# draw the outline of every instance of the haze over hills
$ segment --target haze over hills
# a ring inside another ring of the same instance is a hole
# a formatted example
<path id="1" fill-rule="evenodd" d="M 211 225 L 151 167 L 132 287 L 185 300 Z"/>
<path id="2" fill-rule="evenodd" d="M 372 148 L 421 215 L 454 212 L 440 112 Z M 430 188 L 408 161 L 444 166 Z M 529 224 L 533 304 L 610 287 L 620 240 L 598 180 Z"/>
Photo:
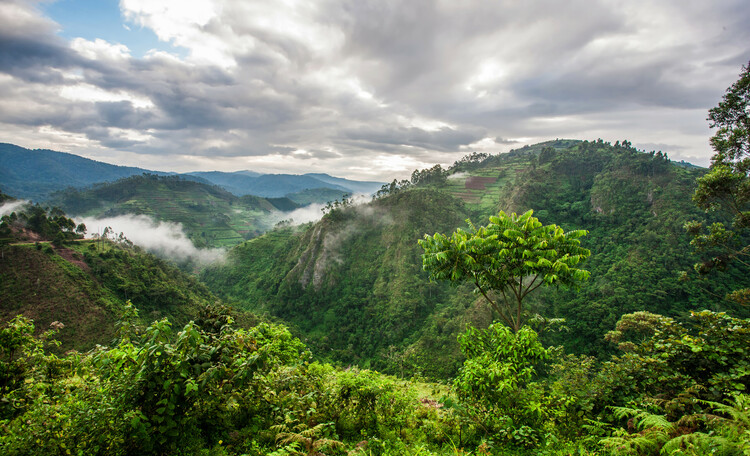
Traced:
<path id="1" fill-rule="evenodd" d="M 14 197 L 42 201 L 46 199 L 54 192 L 71 187 L 81 189 L 96 183 L 111 182 L 122 178 L 145 173 L 160 175 L 173 175 L 178 173 L 153 171 L 141 168 L 112 165 L 70 154 L 48 150 L 31 150 L 18 146 L 2 143 L 0 147 L 0 190 Z M 185 179 L 217 185 L 238 196 L 253 195 L 268 197 L 282 197 L 302 191 L 320 189 L 330 189 L 345 193 L 373 193 L 381 187 L 382 183 L 376 182 L 356 181 L 329 176 L 325 174 L 309 175 L 275 174 L 262 174 L 247 170 L 234 172 L 202 171 L 181 174 Z"/>
<path id="2" fill-rule="evenodd" d="M 180 176 L 158 176 L 150 174 L 133 176 L 110 183 L 97 184 L 85 190 L 69 189 L 52 193 L 49 203 L 76 217 L 104 219 L 100 224 L 117 217 L 121 218 L 119 222 L 127 222 L 121 217 L 136 216 L 146 216 L 157 221 L 179 223 L 187 236 L 196 247 L 220 247 L 231 246 L 265 232 L 277 222 L 291 216 L 276 214 L 281 212 L 287 213 L 301 207 L 288 198 L 266 198 L 250 195 L 238 197 L 217 186 L 185 179 Z M 121 230 L 113 219 L 113 230 Z"/>
<path id="3" fill-rule="evenodd" d="M 72 154 L 42 149 L 31 150 L 11 144 L 0 143 L 0 190 L 11 196 L 38 201 L 45 200 L 52 192 L 71 187 L 82 188 L 98 182 L 113 181 L 122 178 L 147 172 L 164 175 L 169 173 L 154 172 L 141 168 L 113 165 L 89 159 Z"/>

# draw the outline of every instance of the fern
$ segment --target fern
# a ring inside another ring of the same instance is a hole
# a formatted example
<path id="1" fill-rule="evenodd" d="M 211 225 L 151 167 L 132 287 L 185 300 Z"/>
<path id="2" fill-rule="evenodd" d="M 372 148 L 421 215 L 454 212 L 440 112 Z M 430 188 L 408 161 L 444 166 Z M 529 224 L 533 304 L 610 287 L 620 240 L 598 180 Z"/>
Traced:
<path id="1" fill-rule="evenodd" d="M 278 445 L 283 445 L 283 449 L 294 451 L 288 454 L 301 455 L 312 455 L 317 454 L 324 448 L 335 450 L 344 448 L 344 444 L 337 440 L 326 438 L 321 436 L 327 427 L 331 426 L 331 423 L 322 423 L 308 429 L 304 424 L 295 425 L 291 432 L 286 424 L 272 426 L 272 430 L 277 431 L 276 441 Z"/>
<path id="2" fill-rule="evenodd" d="M 616 456 L 656 454 L 666 441 L 670 441 L 670 435 L 675 429 L 675 424 L 668 421 L 665 416 L 653 414 L 640 409 L 625 407 L 611 407 L 615 417 L 619 419 L 632 418 L 634 427 L 641 432 L 630 434 L 623 430 L 618 431 L 619 435 L 605 438 L 599 441 L 611 454 Z"/>
<path id="3" fill-rule="evenodd" d="M 613 411 L 614 416 L 619 419 L 629 418 L 633 417 L 634 425 L 638 430 L 650 429 L 668 433 L 673 432 L 675 428 L 675 424 L 668 421 L 664 415 L 659 415 L 635 408 L 623 407 L 610 407 Z"/>
<path id="4" fill-rule="evenodd" d="M 734 449 L 734 445 L 730 440 L 720 436 L 699 432 L 678 436 L 665 443 L 660 452 L 661 455 L 676 456 L 701 456 L 705 455 L 728 456 L 739 455 Z"/>

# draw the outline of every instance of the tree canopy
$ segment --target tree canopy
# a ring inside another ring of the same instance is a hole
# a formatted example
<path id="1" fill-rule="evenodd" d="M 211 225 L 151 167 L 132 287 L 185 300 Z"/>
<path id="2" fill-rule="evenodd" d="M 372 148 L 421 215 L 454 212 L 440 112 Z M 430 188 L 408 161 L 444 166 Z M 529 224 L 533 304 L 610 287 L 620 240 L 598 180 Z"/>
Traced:
<path id="1" fill-rule="evenodd" d="M 717 212 L 732 219 L 731 225 L 727 226 L 721 221 L 713 223 L 705 229 L 701 223 L 691 222 L 685 226 L 694 237 L 692 244 L 700 250 L 706 251 L 708 258 L 695 266 L 698 272 L 704 273 L 716 267 L 723 268 L 732 261 L 741 264 L 746 268 L 750 266 L 750 244 L 748 244 L 748 232 L 750 228 L 750 63 L 743 69 L 739 78 L 726 92 L 721 102 L 709 111 L 710 127 L 719 129 L 711 139 L 711 144 L 714 150 L 710 172 L 698 180 L 698 187 L 693 197 L 694 202 L 701 208 L 709 212 Z M 750 302 L 750 289 L 736 290 L 731 297 L 736 301 L 743 303 Z"/>
<path id="2" fill-rule="evenodd" d="M 438 232 L 433 236 L 426 235 L 419 243 L 424 249 L 423 268 L 430 273 L 430 280 L 447 280 L 455 284 L 468 281 L 473 284 L 505 323 L 516 333 L 524 324 L 523 300 L 530 293 L 544 284 L 574 286 L 587 279 L 590 272 L 575 267 L 590 255 L 590 251 L 581 247 L 579 238 L 588 233 L 584 230 L 577 230 L 566 233 L 558 225 L 544 225 L 529 211 L 519 216 L 515 213 L 508 215 L 502 211 L 496 216 L 489 217 L 489 225 L 476 228 L 470 223 L 471 231 L 458 229 L 449 237 Z"/>

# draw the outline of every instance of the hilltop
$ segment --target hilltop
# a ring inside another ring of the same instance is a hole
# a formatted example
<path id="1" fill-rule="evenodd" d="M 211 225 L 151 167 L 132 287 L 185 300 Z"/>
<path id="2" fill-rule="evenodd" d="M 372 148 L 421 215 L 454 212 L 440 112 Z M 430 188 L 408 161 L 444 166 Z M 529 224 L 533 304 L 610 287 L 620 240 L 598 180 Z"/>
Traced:
<path id="1" fill-rule="evenodd" d="M 85 187 L 98 182 L 111 181 L 134 175 L 138 175 L 150 171 L 140 168 L 113 165 L 89 159 L 72 154 L 43 149 L 32 150 L 11 144 L 0 143 L 0 189 L 5 193 L 15 197 L 41 201 L 48 197 L 52 192 L 71 187 Z"/>

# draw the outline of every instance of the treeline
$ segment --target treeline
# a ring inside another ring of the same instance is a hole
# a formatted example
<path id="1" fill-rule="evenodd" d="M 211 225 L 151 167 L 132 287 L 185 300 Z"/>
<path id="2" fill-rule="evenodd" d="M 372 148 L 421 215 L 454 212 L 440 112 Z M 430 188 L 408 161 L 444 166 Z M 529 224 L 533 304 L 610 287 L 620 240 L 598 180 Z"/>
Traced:
<path id="1" fill-rule="evenodd" d="M 55 245 L 60 246 L 71 240 L 83 238 L 87 230 L 83 223 L 77 225 L 73 219 L 66 217 L 65 213 L 58 207 L 43 207 L 37 204 L 33 205 L 28 204 L 13 212 L 0 218 L 0 245 L 13 242 L 30 241 L 52 241 Z"/>

